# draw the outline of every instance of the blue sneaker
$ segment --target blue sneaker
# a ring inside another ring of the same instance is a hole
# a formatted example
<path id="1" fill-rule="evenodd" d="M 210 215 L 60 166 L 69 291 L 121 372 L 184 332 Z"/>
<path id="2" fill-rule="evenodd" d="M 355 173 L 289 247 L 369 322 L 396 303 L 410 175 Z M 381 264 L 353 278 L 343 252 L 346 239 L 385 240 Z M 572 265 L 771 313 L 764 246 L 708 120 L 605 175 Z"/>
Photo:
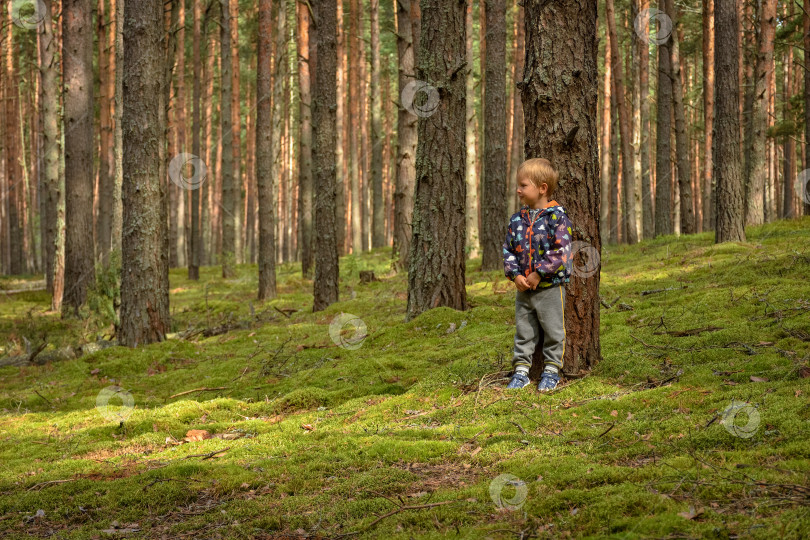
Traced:
<path id="1" fill-rule="evenodd" d="M 525 387 L 531 383 L 527 375 L 517 372 L 512 375 L 511 379 L 506 388 L 509 389 L 520 389 Z"/>
<path id="2" fill-rule="evenodd" d="M 544 392 L 552 390 L 556 388 L 561 377 L 557 374 L 544 372 L 543 371 L 541 379 L 538 385 L 538 389 L 540 392 Z"/>

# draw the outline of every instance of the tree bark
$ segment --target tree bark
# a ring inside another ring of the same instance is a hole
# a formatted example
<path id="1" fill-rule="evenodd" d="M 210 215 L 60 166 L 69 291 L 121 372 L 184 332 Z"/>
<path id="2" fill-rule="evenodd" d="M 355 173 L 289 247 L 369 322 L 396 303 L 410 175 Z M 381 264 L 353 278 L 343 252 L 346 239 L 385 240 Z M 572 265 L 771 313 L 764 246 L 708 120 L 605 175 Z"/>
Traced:
<path id="1" fill-rule="evenodd" d="M 299 127 L 299 135 L 300 139 L 298 161 L 299 169 L 298 229 L 302 271 L 304 277 L 311 277 L 313 268 L 313 255 L 312 229 L 313 223 L 312 208 L 313 200 L 312 155 L 311 76 L 314 70 L 316 55 L 314 44 L 315 37 L 313 33 L 314 25 L 311 21 L 308 5 L 296 1 L 296 8 L 298 25 L 299 69 L 298 73 L 300 98 L 299 105 L 300 122 Z"/>
<path id="2" fill-rule="evenodd" d="M 649 45 L 645 40 L 637 39 L 639 50 L 640 113 L 641 119 L 641 179 L 642 201 L 642 239 L 653 238 L 655 234 L 654 205 L 651 178 L 651 130 L 650 111 L 649 78 L 650 69 L 649 64 Z M 649 0 L 641 0 L 640 10 L 649 9 Z"/>
<path id="3" fill-rule="evenodd" d="M 62 49 L 65 133 L 65 189 L 66 203 L 65 284 L 62 309 L 63 316 L 78 315 L 80 307 L 85 303 L 88 289 L 95 284 L 94 265 L 93 221 L 93 61 L 93 31 L 91 6 L 89 0 L 63 0 L 63 20 Z M 158 30 L 163 27 L 161 18 Z"/>
<path id="4" fill-rule="evenodd" d="M 242 195 L 243 180 L 241 122 L 240 78 L 241 70 L 239 56 L 238 25 L 239 17 L 239 1 L 230 1 L 231 62 L 232 81 L 231 88 L 232 101 L 231 112 L 231 142 L 233 157 L 233 216 L 235 233 L 234 238 L 235 245 L 234 254 L 235 264 L 245 263 L 243 248 L 245 239 L 244 210 Z"/>
<path id="5" fill-rule="evenodd" d="M 611 229 L 611 201 L 610 197 L 611 191 L 611 168 L 612 148 L 611 144 L 612 120 L 612 69 L 610 49 L 610 33 L 605 29 L 605 45 L 604 58 L 605 66 L 602 95 L 600 161 L 601 172 L 600 177 L 601 181 L 600 208 L 600 235 L 608 239 Z"/>
<path id="6" fill-rule="evenodd" d="M 738 34 L 740 29 L 736 4 L 733 0 L 715 0 L 715 20 L 716 42 L 723 45 L 715 48 L 715 87 L 716 105 L 715 132 L 716 142 L 713 174 L 716 179 L 716 204 L 715 243 L 730 241 L 745 241 L 744 220 L 744 209 L 741 170 L 738 79 L 739 67 Z"/>
<path id="7" fill-rule="evenodd" d="M 96 222 L 96 231 L 98 255 L 105 261 L 111 249 L 111 229 L 113 198 L 113 185 L 115 170 L 113 147 L 112 118 L 112 112 L 114 105 L 114 74 L 110 57 L 115 47 L 106 48 L 111 44 L 109 38 L 114 35 L 112 27 L 107 25 L 105 14 L 106 0 L 98 0 L 97 20 L 99 49 L 98 53 L 99 75 L 99 169 L 98 212 Z M 110 14 L 110 20 L 115 16 Z"/>
<path id="8" fill-rule="evenodd" d="M 667 39 L 658 45 L 658 80 L 657 103 L 656 154 L 655 225 L 655 236 L 673 234 L 671 214 L 672 210 L 671 194 L 672 190 L 671 159 L 671 130 L 672 98 L 671 43 L 671 36 L 660 36 L 659 40 Z M 661 11 L 667 13 L 672 11 L 667 8 L 670 0 L 660 0 Z"/>
<path id="9" fill-rule="evenodd" d="M 504 224 L 507 220 L 506 211 L 506 175 L 507 171 L 506 126 L 506 0 L 484 0 L 483 5 L 486 12 L 487 42 L 485 62 L 485 128 L 481 210 L 482 226 L 481 236 L 482 250 L 482 271 L 497 270 L 503 266 L 502 249 Z"/>
<path id="10" fill-rule="evenodd" d="M 466 249 L 468 258 L 477 258 L 479 254 L 480 241 L 479 228 L 479 219 L 478 176 L 477 172 L 476 123 L 474 62 L 475 58 L 473 44 L 474 31 L 473 20 L 473 2 L 468 2 L 466 9 L 465 23 L 466 33 L 465 47 L 467 64 L 465 81 L 466 107 L 465 125 L 466 131 L 466 160 L 465 164 L 466 198 L 466 213 L 465 217 L 466 237 Z"/>
<path id="11" fill-rule="evenodd" d="M 336 229 L 336 159 L 336 131 L 337 87 L 336 82 L 338 57 L 336 45 L 337 35 L 337 4 L 328 0 L 315 0 L 315 8 L 317 43 L 317 59 L 318 65 L 313 96 L 314 107 L 313 112 L 313 176 L 316 188 L 315 211 L 317 230 L 315 245 L 315 270 L 313 311 L 321 311 L 338 300 L 339 271 Z"/>
<path id="12" fill-rule="evenodd" d="M 524 122 L 522 104 L 519 94 L 519 85 L 522 81 L 524 67 L 525 49 L 525 31 L 524 10 L 522 2 L 516 1 L 517 12 L 515 25 L 516 23 L 517 38 L 514 51 L 513 63 L 515 76 L 513 106 L 512 140 L 507 195 L 507 214 L 511 215 L 518 210 L 519 203 L 516 192 L 517 186 L 517 169 L 524 160 Z"/>
<path id="13" fill-rule="evenodd" d="M 714 63 L 715 48 L 714 23 L 714 0 L 703 0 L 703 12 L 702 22 L 703 32 L 703 94 L 704 116 L 704 151 L 703 170 L 702 231 L 708 231 L 714 229 L 715 217 L 714 212 L 715 180 L 713 173 L 713 151 L 715 74 Z"/>
<path id="14" fill-rule="evenodd" d="M 339 0 L 337 4 L 336 18 L 337 38 L 336 46 L 338 58 L 337 68 L 337 83 L 336 98 L 337 102 L 336 119 L 336 214 L 336 236 L 339 256 L 347 253 L 347 222 L 346 179 L 348 175 L 348 170 L 346 152 L 346 142 L 349 138 L 347 128 L 349 124 L 346 119 L 346 93 L 345 84 L 348 68 L 347 64 L 346 33 L 344 27 L 344 17 L 343 0 Z"/>
<path id="15" fill-rule="evenodd" d="M 3 138 L 4 139 L 6 183 L 6 194 L 8 201 L 8 221 L 10 258 L 8 272 L 13 275 L 21 274 L 25 272 L 24 251 L 24 185 L 24 171 L 20 164 L 20 158 L 24 153 L 21 139 L 19 81 L 18 77 L 20 50 L 17 42 L 14 38 L 14 25 L 11 18 L 11 9 L 7 10 L 8 18 L 2 20 L 7 29 L 7 36 L 3 37 L 5 58 L 3 59 L 5 74 L 4 86 L 5 122 Z M 92 186 L 91 188 L 91 212 L 92 210 Z M 92 111 L 90 120 L 92 123 Z M 90 231 L 92 237 L 92 227 Z"/>
<path id="16" fill-rule="evenodd" d="M 560 173 L 560 189 L 554 198 L 564 205 L 573 224 L 573 240 L 587 243 L 597 254 L 601 253 L 599 222 L 600 191 L 597 128 L 597 99 L 598 85 L 596 19 L 597 7 L 595 2 L 576 0 L 559 0 L 550 4 L 540 0 L 528 0 L 525 5 L 526 23 L 526 62 L 522 95 L 526 126 L 526 157 L 549 157 Z M 567 372 L 577 372 L 579 368 L 593 366 L 600 360 L 599 323 L 599 272 L 589 277 L 572 276 L 566 287 L 565 325 L 568 336 L 564 362 Z"/>
<path id="17" fill-rule="evenodd" d="M 394 235 L 392 255 L 396 269 L 400 270 L 409 268 L 412 217 L 413 213 L 413 198 L 415 178 L 415 163 L 417 139 L 417 116 L 403 106 L 398 99 L 397 133 L 398 133 L 397 163 L 394 197 Z M 418 0 L 396 0 L 396 12 L 398 63 L 398 83 L 400 95 L 410 82 L 415 80 L 414 74 L 415 68 L 415 45 L 413 36 L 410 4 Z"/>
<path id="18" fill-rule="evenodd" d="M 177 41 L 176 68 L 178 75 L 176 79 L 176 99 L 177 103 L 176 116 L 176 130 L 177 152 L 186 153 L 186 108 L 185 63 L 185 9 L 184 2 L 179 2 Z M 170 266 L 186 266 L 186 211 L 187 191 L 171 182 L 168 187 L 174 190 L 177 207 L 176 212 L 176 232 L 175 243 L 173 248 L 176 258 L 172 261 L 170 249 Z"/>
<path id="19" fill-rule="evenodd" d="M 425 112 L 418 122 L 417 170 L 408 294 L 407 318 L 411 319 L 425 311 L 441 305 L 460 310 L 466 310 L 465 268 L 466 264 L 464 224 L 466 192 L 465 175 L 465 124 L 466 102 L 465 86 L 466 28 L 465 13 L 466 3 L 453 0 L 422 0 L 421 11 L 423 18 L 417 64 L 417 77 L 433 87 L 440 98 L 432 115 Z"/>
<path id="20" fill-rule="evenodd" d="M 746 225 L 761 225 L 765 218 L 764 199 L 767 170 L 767 162 L 765 153 L 768 125 L 767 109 L 768 105 L 768 73 L 774 66 L 774 48 L 776 17 L 776 0 L 762 0 L 760 11 L 760 26 L 757 44 L 757 55 L 751 107 L 751 129 L 750 142 L 746 154 L 749 165 L 746 169 L 745 189 Z"/>
<path id="21" fill-rule="evenodd" d="M 262 300 L 276 298 L 276 280 L 275 271 L 276 257 L 275 234 L 275 196 L 272 176 L 273 170 L 272 119 L 272 102 L 271 63 L 273 28 L 272 5 L 271 0 L 259 0 L 258 9 L 258 47 L 256 96 L 255 163 L 258 197 L 259 231 L 258 266 L 259 273 L 258 288 L 258 299 Z"/>
<path id="22" fill-rule="evenodd" d="M 221 219 L 222 235 L 222 248 L 221 257 L 223 278 L 231 278 L 235 276 L 236 232 L 236 216 L 239 211 L 239 207 L 234 175 L 232 109 L 233 102 L 232 83 L 232 60 L 230 20 L 230 0 L 219 0 L 220 8 L 220 50 L 221 58 L 220 81 L 220 118 L 221 140 L 222 149 L 220 158 L 222 185 L 221 193 L 222 199 Z"/>
<path id="23" fill-rule="evenodd" d="M 193 11 L 193 38 L 192 49 L 193 71 L 192 104 L 192 155 L 199 161 L 201 157 L 201 142 L 200 138 L 201 122 L 201 42 L 202 38 L 201 31 L 201 4 L 195 1 Z M 202 183 L 209 178 L 202 178 L 202 182 L 198 183 L 191 191 L 191 205 L 190 214 L 191 218 L 190 235 L 190 256 L 188 260 L 188 279 L 193 280 L 199 280 L 199 268 L 202 261 L 202 234 L 200 216 L 201 194 Z M 202 166 L 207 166 L 203 161 Z"/>
<path id="24" fill-rule="evenodd" d="M 810 0 L 804 0 L 803 11 L 803 26 L 804 36 L 803 40 L 805 53 L 804 56 L 804 92 L 805 114 L 805 160 L 804 169 L 810 169 L 810 51 L 810 19 Z M 799 186 L 801 195 L 803 202 L 803 214 L 806 216 L 810 215 L 810 182 L 805 176 L 803 184 Z"/>
<path id="25" fill-rule="evenodd" d="M 380 0 L 370 0 L 371 13 L 370 17 L 371 53 L 371 128 L 372 166 L 371 184 L 373 189 L 372 238 L 372 248 L 378 248 L 386 245 L 385 226 L 385 209 L 383 199 L 383 154 L 384 136 L 382 122 L 382 95 L 380 85 L 381 64 L 380 53 L 380 29 L 379 18 Z"/>
<path id="26" fill-rule="evenodd" d="M 680 21 L 675 25 L 677 29 L 672 36 L 672 76 L 674 113 L 676 127 L 675 131 L 679 194 L 680 200 L 680 234 L 692 234 L 697 233 L 692 194 L 690 158 L 688 137 L 686 129 L 686 120 L 684 106 L 683 76 L 681 72 L 681 64 L 679 43 L 677 30 L 680 30 Z M 677 20 L 674 10 L 669 15 L 673 21 Z M 668 7 L 673 8 L 672 4 L 668 2 Z"/>
<path id="27" fill-rule="evenodd" d="M 631 140 L 630 114 L 627 109 L 623 65 L 619 49 L 616 28 L 614 6 L 613 0 L 606 0 L 606 7 L 607 27 L 610 34 L 610 48 L 612 71 L 612 83 L 616 98 L 619 117 L 619 123 L 622 157 L 622 227 L 624 243 L 633 244 L 638 243 L 638 233 L 636 229 L 635 204 L 635 192 L 634 163 Z"/>
<path id="28" fill-rule="evenodd" d="M 124 85 L 123 133 L 125 178 L 123 192 L 124 221 L 122 263 L 120 343 L 132 347 L 164 340 L 169 328 L 168 259 L 167 242 L 165 192 L 160 173 L 163 150 L 165 115 L 162 89 L 164 56 L 163 37 L 163 0 L 141 0 L 137 2 L 125 2 L 124 34 L 126 50 L 124 71 L 127 75 Z"/>

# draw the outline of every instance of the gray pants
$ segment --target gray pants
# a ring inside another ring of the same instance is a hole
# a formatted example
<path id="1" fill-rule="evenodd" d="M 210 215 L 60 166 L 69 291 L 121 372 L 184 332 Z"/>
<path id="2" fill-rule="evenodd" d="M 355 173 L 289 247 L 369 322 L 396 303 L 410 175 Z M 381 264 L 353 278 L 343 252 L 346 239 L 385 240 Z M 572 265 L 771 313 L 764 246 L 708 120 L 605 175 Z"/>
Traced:
<path id="1" fill-rule="evenodd" d="M 543 356 L 545 365 L 555 365 L 562 371 L 565 345 L 564 310 L 565 296 L 565 285 L 555 285 L 547 288 L 523 291 L 517 291 L 515 305 L 516 327 L 513 367 L 521 365 L 532 367 L 532 356 L 540 338 L 541 332 L 544 337 L 543 342 Z"/>

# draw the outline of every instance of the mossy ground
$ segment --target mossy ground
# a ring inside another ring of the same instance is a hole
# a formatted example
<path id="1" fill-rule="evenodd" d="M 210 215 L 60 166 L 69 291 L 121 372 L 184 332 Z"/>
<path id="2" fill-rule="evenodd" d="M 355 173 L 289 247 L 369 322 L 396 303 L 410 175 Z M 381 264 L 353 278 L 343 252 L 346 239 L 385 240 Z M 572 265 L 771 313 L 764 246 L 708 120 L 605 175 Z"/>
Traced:
<path id="1" fill-rule="evenodd" d="M 714 245 L 712 234 L 661 238 L 634 246 L 605 246 L 601 279 L 601 336 L 603 359 L 590 373 L 545 396 L 533 386 L 508 394 L 492 374 L 509 368 L 514 328 L 514 288 L 499 272 L 480 273 L 476 259 L 468 263 L 468 312 L 439 308 L 405 323 L 407 277 L 389 273 L 390 249 L 341 259 L 340 301 L 321 313 L 311 313 L 312 285 L 293 264 L 279 267 L 279 297 L 266 303 L 255 301 L 256 266 L 239 266 L 237 279 L 223 280 L 217 267 L 203 268 L 200 282 L 190 282 L 182 269 L 171 271 L 172 340 L 134 350 L 117 347 L 45 366 L 0 368 L 0 536 L 231 538 L 333 537 L 432 538 L 608 537 L 613 538 L 806 538 L 810 533 L 810 369 L 810 218 L 747 229 L 748 242 Z M 24 349 L 24 337 L 35 345 L 44 333 L 55 347 L 95 338 L 110 331 L 91 321 L 63 321 L 48 312 L 47 292 L 0 293 L 0 330 L 5 354 Z M 116 384 L 128 390 L 135 404 L 123 424 L 104 417 L 96 405 L 100 391 Z M 363 320 L 369 337 L 355 344 L 352 323 L 344 326 L 345 348 L 334 344 L 329 323 L 343 312 Z M 227 436 L 175 445 L 193 428 Z M 735 401 L 748 403 L 732 424 L 718 417 Z M 381 281 L 360 285 L 358 271 L 374 270 Z M 197 331 L 226 325 L 237 328 L 208 338 Z M 518 508 L 498 508 L 490 494 L 502 485 L 501 499 Z M 28 280 L 2 279 L 0 289 L 15 289 Z M 716 329 L 679 337 L 675 333 L 712 326 Z M 514 475 L 525 485 L 504 483 L 503 473 Z"/>

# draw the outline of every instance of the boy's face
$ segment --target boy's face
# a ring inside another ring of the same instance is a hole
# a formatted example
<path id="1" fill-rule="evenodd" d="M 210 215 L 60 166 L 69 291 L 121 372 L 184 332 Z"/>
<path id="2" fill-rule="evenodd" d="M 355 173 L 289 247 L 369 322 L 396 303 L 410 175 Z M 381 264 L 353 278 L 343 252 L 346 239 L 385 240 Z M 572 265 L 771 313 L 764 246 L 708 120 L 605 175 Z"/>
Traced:
<path id="1" fill-rule="evenodd" d="M 541 184 L 540 188 L 536 187 L 530 179 L 524 175 L 520 175 L 517 180 L 517 193 L 521 203 L 531 206 L 535 204 L 539 201 L 546 195 L 548 187 L 545 183 Z"/>

